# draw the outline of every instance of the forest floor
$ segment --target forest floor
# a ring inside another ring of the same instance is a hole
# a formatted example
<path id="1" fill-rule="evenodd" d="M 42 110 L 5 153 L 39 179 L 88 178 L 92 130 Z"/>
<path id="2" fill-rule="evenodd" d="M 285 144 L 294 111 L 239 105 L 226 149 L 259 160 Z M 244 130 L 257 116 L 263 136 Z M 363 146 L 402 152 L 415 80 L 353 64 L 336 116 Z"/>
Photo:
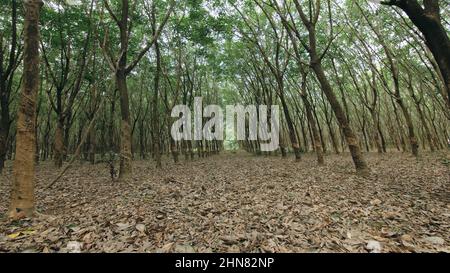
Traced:
<path id="1" fill-rule="evenodd" d="M 162 170 L 156 170 L 152 161 L 135 161 L 133 182 L 127 183 L 111 182 L 107 164 L 77 163 L 52 189 L 43 189 L 58 174 L 51 162 L 41 163 L 37 173 L 37 218 L 11 222 L 5 219 L 9 197 L 11 174 L 10 165 L 0 184 L 0 252 L 260 252 L 450 252 L 450 176 L 449 153 L 423 153 L 418 160 L 406 154 L 393 152 L 384 155 L 368 154 L 367 158 L 373 173 L 365 178 L 354 174 L 351 158 L 348 154 L 326 156 L 326 166 L 318 167 L 313 154 L 305 155 L 299 163 L 290 158 L 258 157 L 243 153 L 217 155 L 175 165 L 166 159 Z"/>

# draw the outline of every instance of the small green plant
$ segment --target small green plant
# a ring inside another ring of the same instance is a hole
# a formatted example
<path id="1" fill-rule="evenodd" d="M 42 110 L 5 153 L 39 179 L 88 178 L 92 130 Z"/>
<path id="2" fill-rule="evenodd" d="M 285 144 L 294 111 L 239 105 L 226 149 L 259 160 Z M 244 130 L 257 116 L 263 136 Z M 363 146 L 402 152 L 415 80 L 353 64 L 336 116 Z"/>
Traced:
<path id="1" fill-rule="evenodd" d="M 450 159 L 448 158 L 444 158 L 440 160 L 442 161 L 441 162 L 443 165 L 450 166 Z"/>

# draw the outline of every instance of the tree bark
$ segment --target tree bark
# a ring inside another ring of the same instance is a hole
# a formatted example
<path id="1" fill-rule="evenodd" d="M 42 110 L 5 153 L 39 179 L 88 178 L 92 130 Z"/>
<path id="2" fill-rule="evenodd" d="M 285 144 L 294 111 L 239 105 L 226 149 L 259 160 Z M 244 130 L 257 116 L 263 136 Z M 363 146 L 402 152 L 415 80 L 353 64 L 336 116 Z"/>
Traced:
<path id="1" fill-rule="evenodd" d="M 129 100 L 126 75 L 124 70 L 119 68 L 116 73 L 116 82 L 117 86 L 120 96 L 121 124 L 120 143 L 120 160 L 119 179 L 127 181 L 131 177 L 132 173 L 132 163 L 131 144 L 132 146 L 130 119 Z"/>
<path id="2" fill-rule="evenodd" d="M 160 131 L 159 110 L 159 106 L 158 108 L 159 103 L 158 99 L 160 90 L 161 58 L 161 52 L 157 38 L 154 43 L 155 52 L 156 56 L 156 70 L 154 80 L 153 108 L 152 123 L 154 151 L 155 159 L 157 168 L 162 168 L 161 159 L 161 150 Z M 154 36 L 156 33 L 156 24 L 155 7 L 153 4 L 151 13 L 152 21 L 152 29 Z"/>
<path id="3" fill-rule="evenodd" d="M 328 81 L 321 65 L 318 61 L 316 55 L 315 57 L 313 53 L 312 58 L 312 66 L 315 73 L 318 79 L 323 91 L 328 99 L 337 119 L 342 130 L 344 135 L 353 160 L 356 170 L 361 173 L 365 173 L 369 171 L 369 169 L 363 157 L 358 141 L 357 137 L 351 128 L 348 120 L 337 98 L 334 93 L 330 84 Z"/>
<path id="4" fill-rule="evenodd" d="M 36 100 L 39 87 L 39 22 L 40 10 L 43 4 L 42 0 L 24 0 L 25 17 L 24 28 L 24 72 L 23 83 L 18 111 L 16 143 L 16 155 L 13 170 L 13 181 L 9 211 L 9 217 L 14 219 L 24 217 L 30 217 L 34 214 L 35 198 L 34 193 L 35 177 L 35 163 L 34 159 L 35 153 L 35 132 Z"/>

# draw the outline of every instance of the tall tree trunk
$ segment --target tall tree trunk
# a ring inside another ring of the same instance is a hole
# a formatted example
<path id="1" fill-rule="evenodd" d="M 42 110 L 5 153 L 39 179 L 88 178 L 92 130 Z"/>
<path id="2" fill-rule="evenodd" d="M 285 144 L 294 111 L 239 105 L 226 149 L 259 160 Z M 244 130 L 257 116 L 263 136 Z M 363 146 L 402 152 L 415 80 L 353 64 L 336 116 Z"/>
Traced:
<path id="1" fill-rule="evenodd" d="M 289 111 L 288 106 L 285 100 L 283 87 L 281 82 L 279 82 L 280 90 L 280 98 L 282 105 L 287 124 L 289 132 L 289 136 L 295 156 L 296 160 L 300 160 L 301 156 L 299 144 L 297 140 L 296 133 Z M 280 81 L 282 81 L 281 78 Z"/>
<path id="2" fill-rule="evenodd" d="M 158 97 L 159 97 L 161 65 L 161 53 L 158 41 L 156 38 L 154 45 L 156 56 L 156 70 L 154 80 L 154 88 L 153 105 L 153 109 L 152 122 L 154 150 L 156 165 L 157 169 L 162 167 L 161 160 L 161 147 L 160 132 L 159 109 L 158 105 L 159 105 Z M 153 4 L 152 9 L 152 26 L 153 34 L 156 35 L 156 24 L 155 7 Z"/>
<path id="3" fill-rule="evenodd" d="M 29 217 L 33 216 L 35 203 L 34 190 L 35 181 L 34 177 L 35 173 L 35 163 L 34 159 L 35 153 L 35 140 L 36 134 L 35 129 L 36 99 L 39 87 L 39 23 L 40 9 L 43 4 L 42 0 L 24 0 L 25 17 L 24 28 L 24 73 L 22 91 L 18 111 L 16 142 L 16 155 L 13 170 L 13 181 L 9 211 L 9 217 L 14 218 Z"/>
<path id="4" fill-rule="evenodd" d="M 311 105 L 306 95 L 307 94 L 302 94 L 301 97 L 304 104 L 308 121 L 312 132 L 313 138 L 314 149 L 316 153 L 317 159 L 319 165 L 323 165 L 324 163 L 322 144 L 318 130 L 313 116 L 312 109 Z"/>
<path id="5" fill-rule="evenodd" d="M 120 97 L 121 119 L 120 146 L 120 162 L 119 179 L 127 181 L 131 177 L 132 173 L 132 161 L 131 146 L 132 144 L 130 120 L 129 99 L 127 85 L 127 81 L 124 69 L 119 69 L 116 73 L 116 82 Z"/>
<path id="6" fill-rule="evenodd" d="M 358 139 L 350 126 L 349 120 L 337 97 L 336 96 L 324 71 L 321 63 L 323 56 L 318 54 L 316 32 L 316 25 L 320 17 L 320 1 L 318 1 L 314 12 L 311 8 L 312 3 L 310 0 L 310 12 L 309 17 L 305 14 L 301 5 L 298 0 L 294 0 L 294 3 L 303 24 L 306 28 L 308 32 L 308 46 L 304 45 L 305 49 L 309 52 L 310 61 L 310 65 L 315 74 L 323 92 L 327 98 L 335 115 L 339 125 L 345 137 L 348 146 L 357 172 L 361 174 L 366 174 L 370 172 L 370 170 L 361 152 Z M 332 30 L 333 26 L 330 22 L 330 27 Z M 328 38 L 332 39 L 331 36 Z"/>

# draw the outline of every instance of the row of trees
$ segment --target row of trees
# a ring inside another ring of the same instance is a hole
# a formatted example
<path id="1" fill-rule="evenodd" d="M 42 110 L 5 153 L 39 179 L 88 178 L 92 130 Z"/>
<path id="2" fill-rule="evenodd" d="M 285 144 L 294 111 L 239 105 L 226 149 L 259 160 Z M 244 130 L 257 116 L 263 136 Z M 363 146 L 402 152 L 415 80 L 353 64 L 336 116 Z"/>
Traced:
<path id="1" fill-rule="evenodd" d="M 408 151 L 418 157 L 420 149 L 438 150 L 445 149 L 449 138 L 449 67 L 448 10 L 440 10 L 440 0 L 382 2 L 386 7 L 363 1 L 278 1 L 274 0 L 210 1 L 192 0 L 180 2 L 170 0 L 46 1 L 29 0 L 1 2 L 0 73 L 1 91 L 0 172 L 6 159 L 14 159 L 14 184 L 11 214 L 32 212 L 34 162 L 52 159 L 59 169 L 65 161 L 80 157 L 92 163 L 119 155 L 121 179 L 127 180 L 132 174 L 132 159 L 152 157 L 161 168 L 161 154 L 170 154 L 176 163 L 181 152 L 187 160 L 216 153 L 224 147 L 222 141 L 174 141 L 170 136 L 172 107 L 178 104 L 193 105 L 194 97 L 202 95 L 204 104 L 279 104 L 282 110 L 280 153 L 285 157 L 291 150 L 298 161 L 304 152 L 315 151 L 319 165 L 325 163 L 324 155 L 329 152 L 339 153 L 349 150 L 358 173 L 367 174 L 370 169 L 364 158 L 364 151 L 386 152 L 390 149 Z M 250 152 L 261 154 L 259 141 L 243 141 L 238 144 Z"/>

